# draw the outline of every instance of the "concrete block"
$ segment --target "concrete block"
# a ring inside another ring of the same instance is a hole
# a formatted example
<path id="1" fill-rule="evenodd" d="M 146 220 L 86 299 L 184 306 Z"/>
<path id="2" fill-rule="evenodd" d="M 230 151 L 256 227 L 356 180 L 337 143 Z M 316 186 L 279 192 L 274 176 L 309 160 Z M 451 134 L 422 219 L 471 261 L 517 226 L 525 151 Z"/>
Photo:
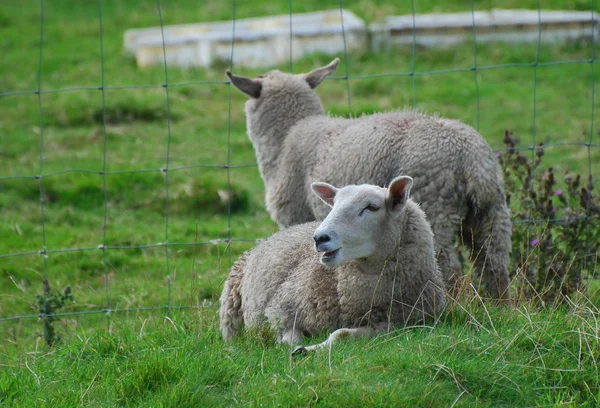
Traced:
<path id="1" fill-rule="evenodd" d="M 207 67 L 218 61 L 229 62 L 232 54 L 232 40 L 234 41 L 233 62 L 235 66 L 265 67 L 288 61 L 290 57 L 290 14 L 260 18 L 241 19 L 235 21 L 235 38 L 233 38 L 233 21 L 169 26 L 164 26 L 162 32 L 160 27 L 128 30 L 124 36 L 124 48 L 129 54 L 134 54 L 139 67 L 164 63 L 163 44 L 163 32 L 167 64 L 171 66 L 186 67 Z M 342 30 L 342 18 L 348 50 L 364 49 L 367 45 L 367 35 L 365 23 L 350 11 L 340 9 L 310 13 L 292 14 L 291 52 L 293 60 L 309 53 L 317 52 L 338 55 L 344 52 L 344 38 Z"/>
<path id="2" fill-rule="evenodd" d="M 597 15 L 592 12 L 577 12 L 515 9 L 511 10 L 493 9 L 489 11 L 484 11 L 438 14 L 422 14 L 414 15 L 389 16 L 383 23 L 373 24 L 369 27 L 371 35 L 371 46 L 374 51 L 393 45 L 414 43 L 425 46 L 446 46 L 472 40 L 474 23 L 477 42 L 503 41 L 510 42 L 538 41 L 540 25 L 541 22 L 541 41 L 546 42 L 555 42 L 589 37 L 598 35 Z"/>

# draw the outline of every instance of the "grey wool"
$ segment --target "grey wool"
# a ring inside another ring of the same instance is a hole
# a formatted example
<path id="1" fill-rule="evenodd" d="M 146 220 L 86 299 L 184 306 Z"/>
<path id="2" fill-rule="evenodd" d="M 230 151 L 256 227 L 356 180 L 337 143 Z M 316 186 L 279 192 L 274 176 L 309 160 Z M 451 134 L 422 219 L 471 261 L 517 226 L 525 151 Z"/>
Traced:
<path id="1" fill-rule="evenodd" d="M 232 268 L 225 284 L 220 301 L 220 327 L 225 340 L 230 340 L 244 328 L 258 328 L 267 325 L 277 332 L 279 341 L 295 344 L 305 336 L 335 330 L 324 343 L 301 348 L 309 351 L 329 345 L 341 338 L 367 336 L 399 326 L 422 321 L 437 315 L 445 304 L 445 286 L 435 258 L 433 235 L 424 213 L 416 203 L 409 199 L 409 192 L 413 182 L 410 177 L 402 176 L 393 180 L 388 189 L 370 185 L 353 185 L 338 189 L 326 183 L 313 183 L 312 188 L 316 195 L 333 209 L 322 223 L 313 222 L 296 225 L 279 231 L 250 251 L 242 255 Z"/>
<path id="2" fill-rule="evenodd" d="M 227 72 L 232 84 L 250 97 L 245 106 L 248 136 L 254 147 L 261 175 L 265 184 L 267 209 L 271 217 L 282 228 L 315 220 L 324 220 L 330 209 L 310 192 L 311 183 L 318 179 L 335 185 L 361 184 L 365 183 L 384 186 L 397 175 L 406 174 L 414 179 L 413 198 L 426 213 L 435 236 L 435 246 L 438 262 L 448 288 L 453 292 L 459 285 L 462 272 L 455 243 L 465 245 L 471 252 L 475 284 L 494 299 L 509 299 L 509 278 L 507 266 L 511 245 L 511 222 L 506 204 L 501 171 L 496 158 L 488 144 L 473 128 L 460 122 L 409 110 L 381 113 L 352 118 L 331 117 L 325 114 L 321 101 L 314 89 L 329 75 L 335 71 L 339 62 L 337 58 L 329 64 L 306 74 L 287 74 L 276 70 L 254 79 L 237 76 Z"/>

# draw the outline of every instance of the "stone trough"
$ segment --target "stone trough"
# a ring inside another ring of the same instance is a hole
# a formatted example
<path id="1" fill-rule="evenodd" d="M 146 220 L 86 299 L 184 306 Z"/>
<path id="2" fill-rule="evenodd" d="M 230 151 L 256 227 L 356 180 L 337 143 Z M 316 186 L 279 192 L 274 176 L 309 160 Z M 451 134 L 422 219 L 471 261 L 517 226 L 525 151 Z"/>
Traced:
<path id="1" fill-rule="evenodd" d="M 504 41 L 509 42 L 539 41 L 541 21 L 541 42 L 557 42 L 591 37 L 593 32 L 597 39 L 597 16 L 592 12 L 543 11 L 518 9 L 510 10 L 493 9 L 489 11 L 415 15 L 413 20 L 413 15 L 389 16 L 383 23 L 370 25 L 372 49 L 376 51 L 389 46 L 414 43 L 424 46 L 448 46 L 473 39 L 473 22 L 475 25 L 476 42 Z"/>
<path id="2" fill-rule="evenodd" d="M 312 13 L 292 14 L 291 56 L 293 60 L 309 53 L 319 52 L 338 55 L 344 52 L 344 31 L 348 50 L 364 49 L 367 44 L 365 23 L 349 11 L 337 9 Z M 168 66 L 189 67 L 207 67 L 217 62 L 229 63 L 232 53 L 233 21 L 169 26 L 163 27 L 166 58 Z M 276 16 L 235 20 L 233 64 L 251 67 L 263 67 L 270 66 L 290 60 L 290 14 Z M 134 54 L 139 67 L 164 63 L 163 38 L 160 27 L 156 28 L 126 30 L 124 38 L 125 50 L 129 53 Z"/>

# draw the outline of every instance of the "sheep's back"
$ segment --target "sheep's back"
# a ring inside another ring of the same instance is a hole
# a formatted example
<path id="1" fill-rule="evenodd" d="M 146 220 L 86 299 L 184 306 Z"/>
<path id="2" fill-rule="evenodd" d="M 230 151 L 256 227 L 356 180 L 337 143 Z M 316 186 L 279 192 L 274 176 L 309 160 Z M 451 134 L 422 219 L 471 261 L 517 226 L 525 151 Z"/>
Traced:
<path id="1" fill-rule="evenodd" d="M 338 186 L 367 183 L 385 186 L 396 176 L 408 175 L 414 178 L 413 197 L 417 202 L 425 203 L 433 197 L 446 199 L 455 207 L 465 207 L 467 196 L 470 201 L 482 206 L 499 199 L 502 192 L 502 177 L 496 158 L 488 144 L 473 128 L 458 121 L 423 114 L 415 111 L 401 111 L 368 115 L 352 119 L 336 118 L 324 116 L 318 119 L 302 121 L 293 131 L 302 133 L 291 137 L 299 143 L 317 145 L 303 149 L 311 152 L 307 161 L 305 186 L 309 186 L 312 181 L 325 181 Z M 319 220 L 325 217 L 330 210 L 307 190 L 311 206 Z"/>

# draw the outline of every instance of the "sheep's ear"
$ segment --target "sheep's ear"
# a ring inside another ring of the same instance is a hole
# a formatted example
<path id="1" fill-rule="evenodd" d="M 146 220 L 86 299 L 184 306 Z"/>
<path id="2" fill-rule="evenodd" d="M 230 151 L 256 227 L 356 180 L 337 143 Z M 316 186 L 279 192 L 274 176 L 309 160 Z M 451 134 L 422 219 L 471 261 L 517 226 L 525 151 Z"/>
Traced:
<path id="1" fill-rule="evenodd" d="M 339 189 L 329 184 L 321 182 L 315 182 L 310 185 L 313 191 L 323 202 L 332 207 L 333 207 L 334 203 L 334 198 L 337 193 Z"/>
<path id="2" fill-rule="evenodd" d="M 257 80 L 249 78 L 238 76 L 233 75 L 230 70 L 226 70 L 226 74 L 229 78 L 234 86 L 249 96 L 253 98 L 259 98 L 262 88 L 262 83 Z"/>
<path id="3" fill-rule="evenodd" d="M 339 58 L 335 58 L 332 62 L 327 65 L 323 67 L 318 68 L 308 73 L 304 74 L 304 77 L 306 81 L 312 89 L 316 88 L 326 77 L 335 72 L 339 63 Z"/>
<path id="4" fill-rule="evenodd" d="M 409 197 L 410 190 L 412 186 L 413 182 L 412 178 L 408 176 L 400 176 L 392 180 L 388 189 L 387 203 L 390 211 L 395 212 L 400 210 L 405 204 Z"/>

